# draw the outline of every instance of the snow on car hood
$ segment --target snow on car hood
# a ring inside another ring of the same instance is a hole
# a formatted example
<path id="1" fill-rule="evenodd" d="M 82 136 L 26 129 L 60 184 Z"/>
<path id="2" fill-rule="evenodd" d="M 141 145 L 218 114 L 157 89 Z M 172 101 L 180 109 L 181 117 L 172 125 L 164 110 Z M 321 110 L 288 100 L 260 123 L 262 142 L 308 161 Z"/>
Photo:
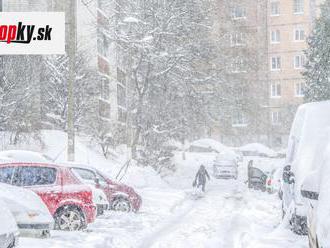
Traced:
<path id="1" fill-rule="evenodd" d="M 53 219 L 46 206 L 37 194 L 32 191 L 22 188 L 0 183 L 0 197 L 10 210 L 18 223 L 52 223 Z"/>

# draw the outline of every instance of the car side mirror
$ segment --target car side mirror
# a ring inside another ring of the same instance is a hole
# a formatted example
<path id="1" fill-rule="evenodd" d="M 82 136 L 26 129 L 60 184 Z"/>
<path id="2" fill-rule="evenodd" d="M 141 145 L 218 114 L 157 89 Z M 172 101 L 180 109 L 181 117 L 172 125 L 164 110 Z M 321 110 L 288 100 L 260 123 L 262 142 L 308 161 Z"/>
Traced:
<path id="1" fill-rule="evenodd" d="M 301 186 L 301 193 L 302 197 L 303 197 L 310 200 L 318 200 L 319 195 L 319 191 L 318 174 L 319 173 L 315 172 L 305 177 Z"/>

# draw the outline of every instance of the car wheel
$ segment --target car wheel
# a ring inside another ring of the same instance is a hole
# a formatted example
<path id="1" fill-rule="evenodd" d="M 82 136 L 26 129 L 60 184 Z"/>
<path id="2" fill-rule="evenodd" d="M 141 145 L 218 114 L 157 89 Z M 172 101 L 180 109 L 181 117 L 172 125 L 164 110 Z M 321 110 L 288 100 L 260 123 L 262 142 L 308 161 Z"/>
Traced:
<path id="1" fill-rule="evenodd" d="M 62 209 L 56 214 L 55 221 L 56 229 L 66 231 L 74 231 L 79 230 L 85 227 L 85 221 L 82 213 L 77 208 L 71 207 L 67 207 Z"/>
<path id="2" fill-rule="evenodd" d="M 114 200 L 111 205 L 111 208 L 116 211 L 125 212 L 130 212 L 131 210 L 131 206 L 130 202 L 126 199 L 122 198 L 118 198 Z"/>

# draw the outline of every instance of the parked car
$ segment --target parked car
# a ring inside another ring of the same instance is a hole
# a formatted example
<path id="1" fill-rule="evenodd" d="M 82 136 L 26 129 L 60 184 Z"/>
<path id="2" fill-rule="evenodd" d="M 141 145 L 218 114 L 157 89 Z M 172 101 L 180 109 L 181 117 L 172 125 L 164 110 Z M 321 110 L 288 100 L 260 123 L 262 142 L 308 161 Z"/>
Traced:
<path id="1" fill-rule="evenodd" d="M 22 187 L 29 189 L 37 193 L 46 205 L 49 211 L 54 218 L 55 222 L 55 228 L 61 230 L 77 230 L 85 228 L 88 223 L 92 223 L 95 219 L 96 215 L 96 206 L 93 201 L 93 195 L 90 187 L 81 183 L 79 179 L 75 176 L 69 168 L 62 166 L 50 164 L 32 163 L 8 163 L 6 164 L 0 164 L 0 182 Z"/>
<path id="2" fill-rule="evenodd" d="M 307 210 L 307 226 L 309 242 L 309 246 L 312 248 L 329 247 L 330 241 L 330 236 L 329 232 L 330 226 L 330 203 L 329 192 L 330 184 L 329 180 L 330 172 L 330 127 L 322 136 L 319 141 L 317 151 L 314 156 L 313 163 L 315 165 L 315 169 L 306 176 L 302 183 L 301 190 L 301 194 L 303 198 L 303 202 Z"/>
<path id="3" fill-rule="evenodd" d="M 45 237 L 49 236 L 51 228 L 53 230 L 54 222 L 53 217 L 52 217 L 44 203 L 37 194 L 29 190 L 22 188 L 17 187 L 2 183 L 0 183 L 0 199 L 4 202 L 11 212 L 15 218 L 16 222 L 21 234 L 26 235 L 32 235 L 41 237 Z M 2 178 L 2 174 L 0 174 L 0 182 Z"/>
<path id="4" fill-rule="evenodd" d="M 237 157 L 235 153 L 231 151 L 224 151 L 219 154 L 216 158 L 213 165 L 213 173 L 216 178 L 232 178 L 237 179 L 238 175 L 238 164 Z"/>
<path id="5" fill-rule="evenodd" d="M 0 220 L 0 248 L 13 248 L 17 245 L 18 241 L 18 237 L 19 233 L 18 228 L 16 224 L 16 222 L 12 214 L 6 205 L 1 199 L 1 196 L 0 199 L 0 213 L 1 211 Z"/>
<path id="6" fill-rule="evenodd" d="M 93 196 L 93 201 L 96 205 L 97 209 L 97 216 L 103 215 L 105 210 L 109 209 L 109 202 L 106 195 L 103 190 L 98 187 L 98 180 L 97 182 L 95 178 L 90 178 L 90 175 L 88 171 L 81 171 L 75 170 L 70 167 L 74 165 L 75 164 L 71 164 L 67 163 L 72 171 L 75 175 L 81 182 L 90 186 L 92 190 Z M 90 179 L 86 179 L 87 178 L 88 178 Z"/>
<path id="7" fill-rule="evenodd" d="M 103 190 L 106 195 L 110 205 L 110 209 L 117 211 L 129 212 L 132 211 L 136 212 L 140 209 L 142 202 L 141 197 L 135 192 L 133 188 L 123 184 L 118 183 L 111 179 L 106 175 L 98 170 L 92 167 L 84 165 L 74 164 L 68 164 L 69 168 L 75 173 L 79 175 L 84 180 L 89 184 L 93 184 L 97 187 Z"/>
<path id="8" fill-rule="evenodd" d="M 274 169 L 268 176 L 266 180 L 266 191 L 269 193 L 275 193 L 280 191 L 281 185 L 281 179 L 283 172 L 282 173 L 282 168 L 276 168 L 278 169 Z"/>
<path id="9" fill-rule="evenodd" d="M 253 165 L 249 163 L 248 168 L 248 188 L 251 188 L 257 190 L 266 191 L 266 183 L 267 175 L 261 169 L 251 166 Z"/>
<path id="10" fill-rule="evenodd" d="M 330 101 L 326 101 L 322 102 L 315 102 L 301 105 L 298 109 L 292 125 L 289 137 L 285 166 L 288 170 L 283 170 L 282 190 L 283 194 L 282 203 L 283 216 L 286 214 L 290 214 L 289 218 L 292 225 L 292 230 L 298 234 L 307 234 L 307 209 L 305 205 L 300 191 L 302 183 L 306 176 L 319 167 L 319 163 L 314 163 L 313 160 L 319 149 L 318 144 L 326 132 L 327 128 L 330 127 L 330 117 L 329 113 L 330 105 Z"/>

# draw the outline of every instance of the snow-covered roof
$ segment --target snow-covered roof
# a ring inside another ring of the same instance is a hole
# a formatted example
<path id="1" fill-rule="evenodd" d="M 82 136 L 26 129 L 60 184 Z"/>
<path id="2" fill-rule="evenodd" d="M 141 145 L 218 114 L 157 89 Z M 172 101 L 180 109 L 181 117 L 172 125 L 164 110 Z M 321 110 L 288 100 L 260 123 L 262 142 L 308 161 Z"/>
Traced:
<path id="1" fill-rule="evenodd" d="M 226 149 L 227 149 L 227 147 L 221 143 L 215 140 L 206 138 L 204 139 L 202 139 L 196 140 L 190 143 L 190 146 L 192 146 L 206 148 L 212 148 L 212 149 L 217 151 L 220 152 Z"/>
<path id="2" fill-rule="evenodd" d="M 275 151 L 264 145 L 259 143 L 251 143 L 240 147 L 237 149 L 243 152 L 253 152 L 259 154 L 264 154 L 268 156 L 272 157 L 277 155 Z"/>

